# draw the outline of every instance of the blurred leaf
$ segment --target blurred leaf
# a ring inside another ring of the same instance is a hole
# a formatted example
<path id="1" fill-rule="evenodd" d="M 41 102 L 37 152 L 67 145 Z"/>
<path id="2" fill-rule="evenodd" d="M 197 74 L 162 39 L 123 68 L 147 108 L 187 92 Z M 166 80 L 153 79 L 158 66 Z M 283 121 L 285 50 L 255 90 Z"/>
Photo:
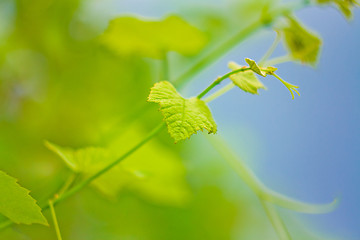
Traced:
<path id="1" fill-rule="evenodd" d="M 253 22 L 259 20 L 263 21 L 264 23 L 268 23 L 268 21 L 272 18 L 269 14 L 270 11 L 279 7 L 279 0 L 255 0 L 257 1 L 249 0 L 243 0 L 239 1 L 233 1 L 236 5 L 230 10 L 236 11 L 235 13 L 239 20 L 243 22 Z"/>
<path id="2" fill-rule="evenodd" d="M 61 157 L 71 170 L 78 173 L 92 173 L 104 167 L 109 163 L 115 160 L 117 157 L 108 150 L 104 148 L 89 147 L 76 150 L 69 148 L 61 147 L 55 144 L 51 143 L 47 141 L 45 144 L 50 150 L 54 152 Z"/>
<path id="3" fill-rule="evenodd" d="M 355 5 L 359 6 L 359 2 L 355 0 L 317 0 L 317 3 L 322 4 L 335 4 L 344 16 L 348 19 L 350 19 L 352 16 L 352 11 L 355 6 Z"/>
<path id="4" fill-rule="evenodd" d="M 154 21 L 144 20 L 134 17 L 121 17 L 111 21 L 108 28 L 101 37 L 101 42 L 113 50 L 122 55 L 131 55 L 131 54 L 155 58 L 163 58 L 167 51 L 175 51 L 184 55 L 194 55 L 200 51 L 205 45 L 207 42 L 205 35 L 199 30 L 186 22 L 181 18 L 177 16 L 170 16 L 160 21 Z"/>
<path id="5" fill-rule="evenodd" d="M 300 24 L 298 21 L 291 17 L 289 17 L 287 26 L 279 30 L 283 35 L 286 47 L 290 53 L 291 57 L 304 63 L 306 63 L 314 66 L 317 62 L 320 52 L 320 48 L 322 43 L 319 37 Z"/>
<path id="6" fill-rule="evenodd" d="M 176 90 L 170 82 L 163 81 L 155 84 L 151 89 L 148 101 L 151 102 L 159 103 L 164 119 L 168 127 L 168 130 L 172 138 L 174 138 L 176 143 L 187 138 L 190 138 L 190 136 L 197 133 L 197 131 L 205 129 L 210 133 L 216 133 L 217 127 L 210 111 L 205 102 L 195 97 L 188 99 L 184 99 Z"/>
<path id="7" fill-rule="evenodd" d="M 1 171 L 0 172 L 0 213 L 7 217 L 12 221 L 18 224 L 30 224 L 37 223 L 45 225 L 48 225 L 46 218 L 42 215 L 40 207 L 36 204 L 36 200 L 32 198 L 29 194 L 29 190 L 22 187 L 18 184 L 16 179 L 12 177 Z"/>
<path id="8" fill-rule="evenodd" d="M 182 205 L 188 201 L 190 197 L 190 192 L 185 178 L 186 172 L 181 159 L 174 151 L 165 146 L 155 139 L 153 139 L 133 154 L 127 159 L 106 174 L 101 177 L 94 183 L 96 187 L 109 196 L 122 189 L 121 181 L 111 181 L 111 179 L 119 179 L 119 175 L 125 170 L 129 173 L 136 177 L 135 181 L 129 181 L 128 188 L 151 200 L 156 203 L 163 204 L 178 205 Z M 122 155 L 129 149 L 143 139 L 145 130 L 136 124 L 132 126 L 127 126 L 125 131 L 111 144 L 110 149 L 118 156 Z"/>
<path id="9" fill-rule="evenodd" d="M 180 205 L 187 201 L 189 197 L 189 191 L 185 179 L 185 170 L 181 163 L 180 158 L 174 153 L 161 144 L 154 140 L 152 140 L 125 160 L 103 175 L 92 182 L 93 186 L 109 197 L 114 199 L 118 195 L 120 191 L 126 188 L 132 190 L 149 199 L 157 203 L 173 204 Z M 141 140 L 143 136 L 143 132 L 138 126 L 128 127 L 124 133 L 107 148 L 97 148 L 91 147 L 75 150 L 68 148 L 63 148 L 51 143 L 47 143 L 48 148 L 58 154 L 73 171 L 81 172 L 86 176 L 90 176 L 114 161 Z"/>
<path id="10" fill-rule="evenodd" d="M 244 91 L 253 94 L 258 94 L 258 89 L 266 89 L 266 88 L 262 83 L 256 76 L 253 71 L 243 71 L 245 72 L 240 72 L 232 75 L 229 77 L 233 82 L 236 85 Z M 236 70 L 240 68 L 242 68 L 243 67 L 234 62 L 230 62 L 228 66 L 232 71 Z"/>

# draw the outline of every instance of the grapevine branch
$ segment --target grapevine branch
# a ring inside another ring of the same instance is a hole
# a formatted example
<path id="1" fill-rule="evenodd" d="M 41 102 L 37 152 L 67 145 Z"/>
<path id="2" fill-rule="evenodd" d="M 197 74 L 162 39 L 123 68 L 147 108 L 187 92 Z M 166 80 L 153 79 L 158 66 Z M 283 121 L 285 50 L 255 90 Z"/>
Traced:
<path id="1" fill-rule="evenodd" d="M 242 30 L 231 38 L 205 56 L 173 82 L 177 85 L 182 85 L 191 79 L 196 74 L 212 63 L 253 33 L 262 28 L 269 25 L 269 22 L 266 22 L 261 19 Z M 70 197 L 81 190 L 88 185 L 94 180 L 108 171 L 135 152 L 150 140 L 163 129 L 165 123 L 161 123 L 155 128 L 141 141 L 118 159 L 88 178 L 68 190 L 51 202 L 54 206 Z M 269 14 L 271 16 L 271 22 L 279 17 L 287 14 L 292 11 L 305 7 L 309 3 L 306 1 L 293 5 L 280 8 Z M 214 83 L 202 92 L 197 98 L 201 98 L 215 86 L 235 72 L 234 71 L 222 76 L 220 82 L 218 78 Z M 13 224 L 9 219 L 0 225 L 0 229 L 3 229 Z M 49 202 L 42 207 L 44 211 L 50 207 Z M 237 72 L 246 71 L 238 69 Z"/>
<path id="2" fill-rule="evenodd" d="M 115 161 L 103 168 L 93 175 L 76 185 L 68 190 L 64 192 L 52 201 L 54 206 L 70 197 L 81 190 L 85 187 L 89 185 L 91 182 L 110 170 L 111 169 L 139 149 L 150 140 L 160 132 L 164 127 L 166 123 L 161 123 L 150 132 L 145 138 Z M 208 87 L 201 93 L 196 97 L 200 99 L 213 88 L 232 75 L 241 72 L 247 71 L 251 71 L 251 67 L 244 67 L 246 68 L 241 68 L 230 72 L 217 79 Z M 13 223 L 9 220 L 4 222 L 0 225 L 0 229 L 6 228 Z M 44 210 L 48 209 L 50 207 L 49 202 L 40 207 Z"/>

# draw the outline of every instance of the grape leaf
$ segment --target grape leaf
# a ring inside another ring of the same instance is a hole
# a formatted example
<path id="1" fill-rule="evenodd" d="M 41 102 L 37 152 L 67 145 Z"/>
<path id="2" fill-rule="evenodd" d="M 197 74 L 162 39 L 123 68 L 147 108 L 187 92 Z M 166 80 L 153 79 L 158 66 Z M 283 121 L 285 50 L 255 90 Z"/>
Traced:
<path id="1" fill-rule="evenodd" d="M 288 17 L 288 25 L 280 30 L 283 35 L 284 41 L 287 48 L 290 53 L 291 57 L 304 63 L 306 63 L 314 66 L 317 62 L 319 56 L 320 48 L 322 43 L 320 38 L 318 36 L 311 32 L 299 23 L 298 21 L 291 17 Z"/>
<path id="2" fill-rule="evenodd" d="M 168 131 L 176 143 L 180 141 L 188 138 L 192 135 L 197 133 L 197 131 L 205 129 L 210 133 L 216 133 L 217 129 L 216 124 L 208 107 L 205 102 L 195 97 L 187 99 L 184 98 L 179 94 L 171 83 L 166 81 L 156 83 L 152 88 L 147 101 L 157 103 L 160 105 L 160 109 L 163 115 L 168 128 Z"/>
<path id="3" fill-rule="evenodd" d="M 70 148 L 62 147 L 50 142 L 46 141 L 45 144 L 47 148 L 54 152 L 61 157 L 71 170 L 78 173 L 86 173 L 90 174 L 104 167 L 109 163 L 116 160 L 116 156 L 105 148 L 93 147 L 89 147 L 76 150 Z"/>
<path id="4" fill-rule="evenodd" d="M 249 66 L 253 72 L 254 72 L 264 77 L 266 77 L 266 72 L 262 71 L 255 61 L 251 59 L 247 58 L 245 60 L 249 65 Z"/>
<path id="5" fill-rule="evenodd" d="M 356 5 L 359 6 L 359 2 L 355 0 L 317 0 L 317 3 L 322 4 L 335 4 L 344 16 L 348 19 L 350 19 L 352 16 L 352 11 L 353 9 Z"/>
<path id="6" fill-rule="evenodd" d="M 109 198 L 114 199 L 124 190 L 129 190 L 135 192 L 139 195 L 155 203 L 173 205 L 181 205 L 188 201 L 190 195 L 190 191 L 185 180 L 185 169 L 181 162 L 181 159 L 174 153 L 155 139 L 153 139 L 122 162 L 92 182 L 92 186 Z M 83 173 L 85 177 L 90 176 L 107 165 L 114 161 L 137 143 L 142 140 L 144 131 L 138 125 L 127 127 L 125 131 L 106 148 L 99 148 L 89 147 L 76 150 L 68 148 L 64 148 L 51 143 L 47 143 L 48 148 L 58 154 L 71 169 Z"/>
<path id="7" fill-rule="evenodd" d="M 142 196 L 156 203 L 175 205 L 182 205 L 188 201 L 190 197 L 190 191 L 185 178 L 186 172 L 181 159 L 176 153 L 155 139 L 153 139 L 123 162 L 101 178 L 96 183 L 96 187 L 109 196 L 113 193 L 122 189 L 122 186 L 116 181 L 108 181 L 114 178 L 118 178 L 119 174 L 118 167 L 122 167 L 137 176 L 136 181 L 129 182 L 128 188 Z M 127 128 L 109 147 L 115 152 L 120 155 L 124 153 L 124 149 L 129 149 L 138 142 L 142 140 L 144 131 L 140 126 L 135 125 Z"/>
<path id="8" fill-rule="evenodd" d="M 12 177 L 1 171 L 0 172 L 0 213 L 7 217 L 15 223 L 20 224 L 30 224 L 37 223 L 45 225 L 49 225 L 46 219 L 41 212 L 41 208 L 36 204 L 36 200 L 32 198 L 29 194 L 29 190 L 22 187 L 18 184 L 16 179 Z"/>
<path id="9" fill-rule="evenodd" d="M 243 71 L 245 72 L 241 72 L 234 74 L 233 74 L 229 77 L 233 82 L 236 85 L 241 89 L 246 92 L 248 92 L 252 94 L 258 94 L 258 89 L 266 89 L 266 88 L 261 81 L 259 81 L 253 71 Z M 233 71 L 243 67 L 234 62 L 230 62 L 228 66 L 232 71 Z"/>
<path id="10" fill-rule="evenodd" d="M 163 58 L 165 53 L 169 51 L 174 51 L 187 56 L 195 55 L 204 47 L 207 42 L 205 34 L 179 17 L 177 16 L 171 16 L 159 21 L 151 21 L 139 19 L 135 17 L 123 17 L 117 18 L 111 21 L 108 28 L 101 37 L 101 42 L 108 47 L 121 55 L 131 55 L 131 54 L 148 57 L 157 58 Z"/>

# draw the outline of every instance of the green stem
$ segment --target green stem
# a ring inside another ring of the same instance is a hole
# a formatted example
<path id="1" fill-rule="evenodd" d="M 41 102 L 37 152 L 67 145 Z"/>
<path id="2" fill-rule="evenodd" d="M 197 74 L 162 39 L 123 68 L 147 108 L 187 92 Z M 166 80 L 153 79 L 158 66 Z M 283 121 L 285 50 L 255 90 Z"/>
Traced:
<path id="1" fill-rule="evenodd" d="M 299 212 L 314 214 L 326 213 L 335 209 L 338 203 L 338 199 L 334 199 L 331 203 L 325 204 L 310 204 L 301 202 L 282 195 L 267 188 L 246 165 L 236 156 L 225 142 L 225 141 L 220 138 L 209 137 L 207 138 L 214 148 L 232 168 L 236 172 L 257 196 L 260 199 L 271 222 L 273 224 L 281 239 L 292 239 L 287 237 L 288 235 L 288 231 L 274 208 L 268 207 L 272 204 L 277 205 L 281 207 Z"/>
<path id="2" fill-rule="evenodd" d="M 273 207 L 271 203 L 265 201 L 262 196 L 264 191 L 262 190 L 264 187 L 263 185 L 252 172 L 252 171 L 245 166 L 232 152 L 225 142 L 219 138 L 217 139 L 208 137 L 208 139 L 218 153 L 222 156 L 234 170 L 244 181 L 254 192 L 257 195 L 261 202 L 270 221 L 276 230 L 278 235 L 281 240 L 287 240 L 291 239 L 291 238 L 286 227 L 283 223 L 280 217 L 277 213 L 275 208 Z"/>
<path id="3" fill-rule="evenodd" d="M 338 199 L 334 199 L 332 202 L 325 204 L 310 204 L 299 201 L 285 196 L 273 191 L 264 185 L 248 167 L 232 151 L 225 142 L 218 137 L 218 138 L 209 137 L 208 139 L 215 149 L 232 168 L 254 192 L 259 198 L 266 201 L 284 208 L 299 212 L 311 214 L 317 214 L 326 213 L 331 211 L 335 209 L 338 203 Z"/>
<path id="4" fill-rule="evenodd" d="M 60 196 L 69 189 L 74 182 L 78 175 L 77 173 L 72 173 L 68 178 L 64 184 L 60 189 L 55 195 L 55 197 L 59 197 Z"/>
<path id="5" fill-rule="evenodd" d="M 204 98 L 204 102 L 208 103 L 209 102 L 210 102 L 223 95 L 235 87 L 235 84 L 232 82 L 230 83 L 219 90 L 205 99 Z"/>
<path id="6" fill-rule="evenodd" d="M 210 52 L 203 57 L 189 69 L 175 80 L 172 82 L 177 85 L 182 85 L 192 77 L 205 68 L 208 67 L 222 56 L 229 51 L 238 44 L 253 33 L 262 28 L 264 25 L 260 20 L 254 23 L 243 29 L 239 32 L 227 40 Z"/>
<path id="7" fill-rule="evenodd" d="M 226 74 L 221 77 L 218 78 L 202 92 L 196 97 L 199 99 L 200 99 L 204 96 L 215 87 L 221 83 L 223 81 L 228 78 L 232 75 L 240 72 L 244 72 L 249 70 L 253 70 L 249 67 L 243 67 L 230 72 Z M 261 70 L 261 71 L 273 74 L 274 73 L 270 70 L 264 68 L 260 68 Z"/>
<path id="8" fill-rule="evenodd" d="M 265 54 L 258 63 L 259 66 L 263 65 L 263 64 L 273 53 L 277 47 L 281 39 L 280 34 L 277 33 L 276 37 L 273 43 L 266 53 Z"/>
<path id="9" fill-rule="evenodd" d="M 275 208 L 272 204 L 261 199 L 260 200 L 260 201 L 264 209 L 266 214 L 268 217 L 278 236 L 280 240 L 290 240 L 292 239 L 290 234 L 282 219 L 281 218 Z"/>
<path id="10" fill-rule="evenodd" d="M 269 60 L 262 63 L 261 65 L 266 66 L 272 66 L 277 65 L 283 63 L 289 62 L 293 60 L 290 55 L 286 55 L 278 57 L 277 57 Z"/>
<path id="11" fill-rule="evenodd" d="M 57 219 L 53 203 L 52 199 L 51 201 L 50 199 L 48 203 L 49 205 L 51 214 L 54 225 L 55 230 L 56 234 L 58 240 L 62 240 L 62 239 L 61 235 L 60 230 Z"/>
<path id="12" fill-rule="evenodd" d="M 216 86 L 220 84 L 222 81 L 226 79 L 232 75 L 237 73 L 246 71 L 251 69 L 250 67 L 246 67 L 244 68 L 240 68 L 230 72 L 226 74 L 221 77 L 218 78 L 209 86 L 202 92 L 196 97 L 199 99 L 200 99 L 204 96 L 211 90 Z"/>

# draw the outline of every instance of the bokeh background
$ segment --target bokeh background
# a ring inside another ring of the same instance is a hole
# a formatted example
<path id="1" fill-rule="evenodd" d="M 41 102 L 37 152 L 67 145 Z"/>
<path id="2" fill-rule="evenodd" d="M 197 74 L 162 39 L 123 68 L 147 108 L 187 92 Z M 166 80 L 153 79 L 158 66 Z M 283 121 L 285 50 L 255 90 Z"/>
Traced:
<path id="1" fill-rule="evenodd" d="M 119 16 L 133 14 L 154 18 L 159 18 L 170 13 L 178 14 L 205 32 L 210 40 L 209 45 L 197 56 L 187 58 L 172 52 L 169 57 L 170 80 L 179 75 L 204 53 L 245 26 L 259 14 L 268 1 L 219 1 L 105 0 L 28 1 L 0 0 L 0 169 L 19 179 L 19 183 L 30 190 L 33 197 L 42 202 L 52 195 L 69 174 L 69 170 L 61 160 L 43 145 L 45 139 L 63 146 L 78 148 L 89 146 L 105 146 L 125 132 L 129 137 L 120 141 L 125 150 L 131 146 L 130 139 L 135 143 L 162 119 L 155 106 L 142 112 L 150 87 L 159 80 L 160 61 L 133 56 L 119 56 L 97 42 L 97 38 L 107 27 L 109 20 Z M 359 61 L 360 23 L 359 12 L 355 10 L 353 20 L 347 21 L 335 8 L 311 6 L 296 12 L 296 16 L 307 26 L 318 33 L 323 39 L 322 55 L 315 69 L 301 64 L 289 63 L 280 64 L 278 72 L 285 80 L 300 86 L 301 96 L 292 100 L 287 89 L 274 79 L 267 78 L 263 81 L 269 90 L 261 92 L 259 96 L 247 94 L 236 88 L 209 105 L 218 124 L 219 133 L 267 186 L 281 193 L 303 201 L 314 203 L 328 203 L 336 197 L 342 198 L 336 211 L 322 215 L 310 215 L 279 209 L 294 239 L 360 239 L 360 199 L 359 184 L 360 104 Z M 156 140 L 162 151 L 145 150 L 131 159 L 154 163 L 155 168 L 167 170 L 159 159 L 170 157 L 175 158 L 180 167 L 176 174 L 184 177 L 188 190 L 189 200 L 181 202 L 166 198 L 169 186 L 165 183 L 152 192 L 122 186 L 115 198 L 92 188 L 88 188 L 57 207 L 58 218 L 64 239 L 278 239 L 255 195 L 216 153 L 201 133 L 182 143 L 174 145 L 165 130 Z M 259 60 L 274 40 L 275 34 L 270 28 L 264 28 L 233 49 L 194 77 L 180 91 L 185 96 L 192 96 L 198 93 L 219 75 L 226 73 L 229 60 L 244 63 L 245 56 Z M 53 228 L 35 226 L 15 226 L 0 233 L 0 239 L 56 239 Z M 280 45 L 273 55 L 280 56 L 286 52 Z M 140 111 L 143 117 L 133 118 Z"/>

